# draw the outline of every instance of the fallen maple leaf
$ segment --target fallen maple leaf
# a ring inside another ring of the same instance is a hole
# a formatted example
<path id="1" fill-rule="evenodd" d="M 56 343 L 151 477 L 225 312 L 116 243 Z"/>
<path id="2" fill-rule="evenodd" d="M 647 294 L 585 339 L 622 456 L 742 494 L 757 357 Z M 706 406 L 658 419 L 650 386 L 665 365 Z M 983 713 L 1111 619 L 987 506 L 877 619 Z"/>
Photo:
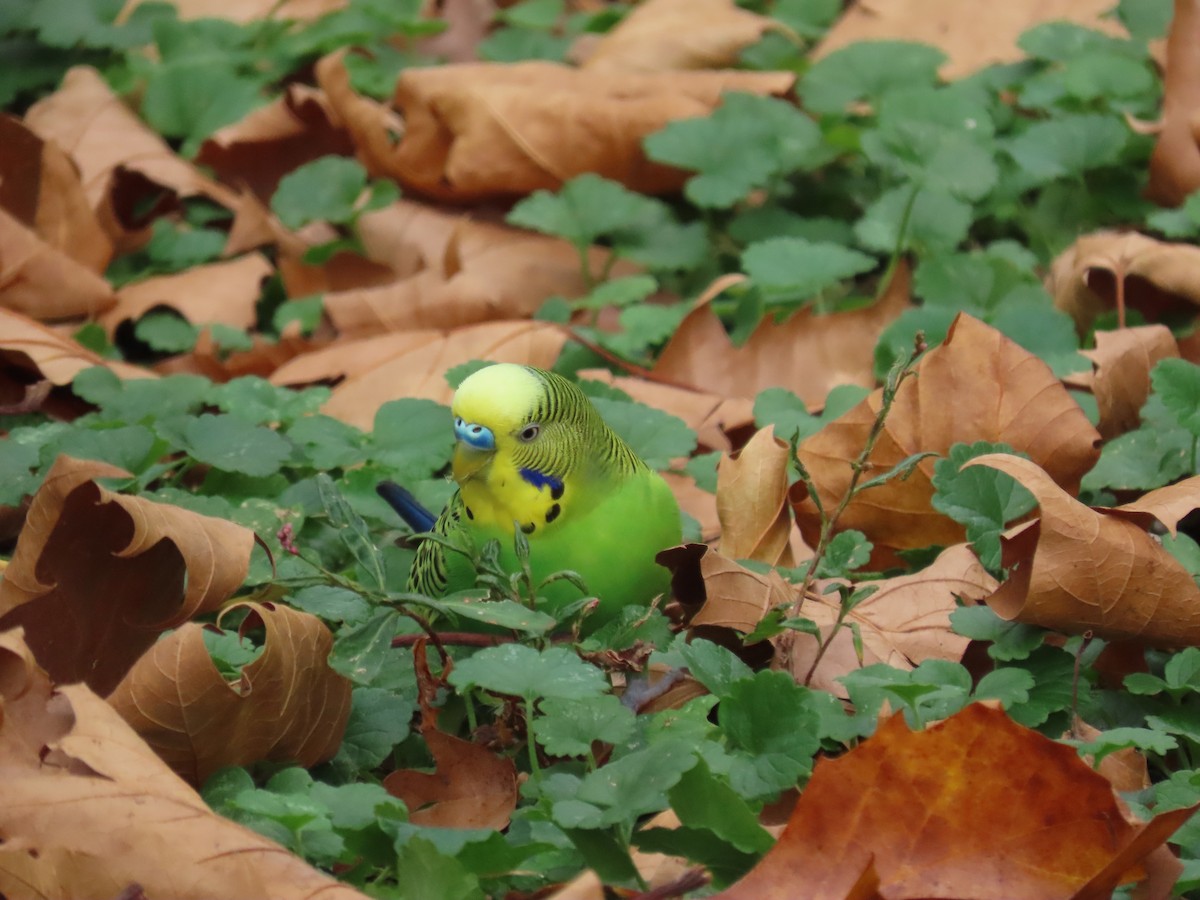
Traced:
<path id="1" fill-rule="evenodd" d="M 849 44 L 872 40 L 907 40 L 939 47 L 948 58 L 939 70 L 942 77 L 949 80 L 963 77 L 994 63 L 1013 62 L 1026 57 L 1016 44 L 1021 35 L 1038 23 L 1063 20 L 1111 34 L 1125 35 L 1124 28 L 1110 15 L 1111 4 L 1104 0 L 1011 0 L 1003 4 L 981 5 L 966 16 L 957 0 L 871 0 L 851 5 L 814 50 L 813 57 L 819 59 Z"/>
<path id="2" fill-rule="evenodd" d="M 768 611 L 776 607 L 792 603 L 797 591 L 773 569 L 764 574 L 752 571 L 703 544 L 687 544 L 661 551 L 656 559 L 672 571 L 674 594 L 686 607 L 698 609 L 688 623 L 691 628 L 707 626 L 733 629 L 745 634 L 752 632 Z"/>
<path id="3" fill-rule="evenodd" d="M 156 308 L 167 308 L 177 312 L 193 325 L 222 324 L 239 329 L 249 329 L 256 323 L 256 305 L 262 294 L 262 282 L 273 273 L 273 268 L 263 255 L 255 253 L 233 260 L 193 266 L 178 273 L 150 277 L 131 284 L 118 291 L 116 305 L 100 318 L 100 322 L 111 336 L 122 323 L 137 319 Z"/>
<path id="4" fill-rule="evenodd" d="M 231 209 L 237 200 L 235 192 L 205 176 L 173 152 L 166 142 L 126 107 L 94 68 L 79 65 L 67 71 L 58 90 L 34 104 L 26 113 L 25 124 L 43 139 L 53 141 L 70 155 L 79 168 L 86 197 L 118 245 L 118 251 L 132 249 L 121 244 L 128 237 L 124 231 L 137 217 L 132 210 L 137 202 L 150 193 L 142 187 L 125 193 L 119 209 L 113 204 L 117 181 L 127 181 L 132 172 L 183 197 L 202 195 Z"/>
<path id="5" fill-rule="evenodd" d="M 33 230 L 40 239 L 87 270 L 97 274 L 103 273 L 112 257 L 113 245 L 103 230 L 83 190 L 78 169 L 68 155 L 51 141 L 44 141 L 15 118 L 0 115 L 0 206 L 23 224 Z"/>
<path id="6" fill-rule="evenodd" d="M 420 731 L 435 762 L 435 772 L 429 773 L 412 769 L 396 770 L 383 779 L 383 785 L 390 793 L 404 801 L 409 810 L 409 820 L 415 824 L 433 827 L 503 829 L 507 826 L 519 798 L 515 764 L 511 759 L 497 755 L 485 747 L 449 734 L 437 728 L 438 708 L 432 705 L 440 683 L 431 675 L 425 656 L 425 646 L 423 642 L 414 647 L 414 663 L 417 672 L 421 717 Z"/>
<path id="7" fill-rule="evenodd" d="M 779 22 L 740 7 L 732 0 L 647 0 L 637 6 L 611 30 L 592 46 L 583 64 L 582 69 L 607 72 L 663 72 L 679 70 L 734 67 L 738 62 L 741 51 L 759 40 L 767 30 L 780 30 Z"/>
<path id="8" fill-rule="evenodd" d="M 18 379 L 23 382 L 31 377 L 44 379 L 57 386 L 69 385 L 80 371 L 97 366 L 108 368 L 123 379 L 156 377 L 153 372 L 130 364 L 105 359 L 52 329 L 18 313 L 0 309 L 0 356 L 3 360 L 5 369 L 11 369 L 26 376 Z"/>
<path id="9" fill-rule="evenodd" d="M 737 454 L 723 456 L 719 463 L 716 499 L 721 525 L 720 553 L 731 559 L 750 559 L 770 565 L 795 566 L 790 546 L 792 522 L 787 500 L 789 483 L 790 445 L 773 436 L 773 429 L 769 427 L 759 430 Z"/>
<path id="10" fill-rule="evenodd" d="M 1151 391 L 1150 372 L 1159 360 L 1179 357 L 1179 348 L 1169 329 L 1159 324 L 1112 331 L 1097 331 L 1095 335 L 1096 348 L 1080 352 L 1092 360 L 1095 370 L 1089 385 L 1096 400 L 1100 418 L 1097 427 L 1103 438 L 1110 439 L 1136 428 L 1140 420 L 1140 411 Z"/>
<path id="11" fill-rule="evenodd" d="M 1162 124 L 1150 161 L 1148 195 L 1154 201 L 1167 206 L 1177 206 L 1200 185 L 1200 152 L 1195 125 L 1196 116 L 1200 109 L 1200 7 L 1195 2 L 1176 1 L 1167 39 L 1163 97 Z"/>
<path id="12" fill-rule="evenodd" d="M 33 500 L 10 563 L 0 584 L 0 629 L 22 626 L 39 662 L 59 682 L 83 681 L 99 693 L 108 693 L 164 630 L 178 625 L 202 611 L 215 609 L 243 582 L 248 568 L 254 534 L 240 525 L 144 498 L 117 494 L 94 483 L 97 478 L 128 477 L 128 473 L 109 464 L 58 457 Z"/>
<path id="13" fill-rule="evenodd" d="M 406 200 L 363 216 L 357 226 L 368 260 L 376 267 L 357 284 L 329 282 L 299 281 L 302 269 L 284 260 L 280 265 L 292 297 L 325 290 L 324 310 L 340 333 L 357 335 L 431 327 L 454 327 L 492 320 L 531 317 L 551 295 L 573 298 L 587 294 L 591 286 L 583 274 L 579 252 L 565 241 L 504 225 L 472 221 L 457 213 Z M 612 262 L 607 251 L 594 247 L 588 255 L 590 271 L 609 270 L 614 277 L 639 271 L 627 261 Z M 376 270 L 386 265 L 387 275 Z"/>
<path id="14" fill-rule="evenodd" d="M 5 249 L 0 258 L 0 306 L 42 320 L 49 320 L 83 316 L 93 317 L 114 305 L 115 299 L 111 286 L 99 275 L 39 238 L 33 231 L 4 210 L 0 208 L 0 245 Z"/>
<path id="15" fill-rule="evenodd" d="M 140 896 L 200 900 L 240 900 L 251 897 L 305 900 L 317 896 L 331 900 L 365 900 L 363 895 L 312 868 L 274 842 L 217 815 L 155 755 L 110 706 L 83 685 L 55 686 L 38 666 L 19 629 L 0 632 L 0 789 L 0 894 L 11 900 L 42 900 L 49 897 L 119 897 L 133 885 L 141 886 Z"/>
<path id="16" fill-rule="evenodd" d="M 818 660 L 818 645 L 814 637 L 797 633 L 791 651 L 791 671 L 802 683 L 846 698 L 846 688 L 837 679 L 868 664 L 883 663 L 905 672 L 929 658 L 959 662 L 970 640 L 955 633 L 950 624 L 950 615 L 963 601 L 979 601 L 994 592 L 999 583 L 984 568 L 967 544 L 945 548 L 932 563 L 917 573 L 866 582 L 855 587 L 876 586 L 875 592 L 857 604 L 844 619 L 844 623 Z M 817 623 L 824 641 L 839 620 L 840 607 L 836 594 L 824 594 L 819 587 L 807 597 L 798 614 Z M 848 626 L 857 627 L 857 636 Z"/>
<path id="17" fill-rule="evenodd" d="M 944 456 L 954 444 L 981 441 L 1004 442 L 1041 464 L 1066 490 L 1077 490 L 1081 476 L 1096 463 L 1098 435 L 1081 409 L 1044 362 L 986 324 L 966 314 L 957 315 L 943 344 L 926 353 L 918 365 L 916 376 L 902 383 L 870 459 L 868 476 L 885 472 L 914 453 L 929 452 Z M 876 547 L 876 562 L 888 559 L 887 550 L 962 543 L 964 528 L 931 507 L 933 460 L 926 457 L 905 480 L 895 479 L 854 496 L 838 521 L 838 528 L 862 530 Z M 825 509 L 834 509 L 849 489 L 852 462 L 859 455 L 882 406 L 882 391 L 878 389 L 858 405 L 799 444 L 798 455 L 810 475 Z M 815 502 L 803 494 L 794 504 L 798 526 L 810 544 L 815 543 L 821 522 Z"/>
<path id="18" fill-rule="evenodd" d="M 720 395 L 751 399 L 767 387 L 784 387 L 799 396 L 810 408 L 821 406 L 831 388 L 843 384 L 874 385 L 874 345 L 885 327 L 909 306 L 910 267 L 901 263 L 883 296 L 876 304 L 862 309 L 821 315 L 806 306 L 778 325 L 771 316 L 765 316 L 743 345 L 735 346 L 710 304 L 727 287 L 745 280 L 743 275 L 722 276 L 706 291 L 673 334 L 652 369 L 656 378 Z"/>
<path id="19" fill-rule="evenodd" d="M 547 62 L 504 64 L 472 63 L 402 70 L 393 102 L 403 115 L 402 139 L 395 141 L 396 126 L 388 121 L 390 110 L 352 92 L 340 55 L 331 55 L 317 63 L 318 81 L 354 138 L 359 154 L 372 174 L 393 177 L 407 189 L 432 198 L 456 201 L 517 197 L 539 189 L 558 189 L 567 179 L 591 171 L 646 194 L 678 190 L 688 174 L 647 160 L 641 146 L 642 139 L 672 120 L 708 115 L 717 106 L 725 90 L 780 96 L 789 90 L 795 78 L 790 72 L 713 72 L 635 73 L 593 72 Z"/>
<path id="20" fill-rule="evenodd" d="M 1032 492 L 1038 502 L 1041 518 L 1012 530 L 1002 538 L 1004 566 L 1014 568 L 1009 577 L 986 601 L 1001 617 L 1071 634 L 1089 631 L 1109 639 L 1133 638 L 1154 646 L 1182 647 L 1200 643 L 1200 589 L 1186 569 L 1145 530 L 1156 520 L 1173 533 L 1180 518 L 1200 505 L 1200 475 L 1146 494 L 1136 502 L 1116 508 L 1088 508 L 1064 491 L 1032 461 L 1005 454 L 990 454 L 967 461 L 966 466 L 982 465 L 1008 473 Z"/>
<path id="21" fill-rule="evenodd" d="M 1045 284 L 1056 306 L 1070 315 L 1081 333 L 1089 330 L 1096 316 L 1103 311 L 1116 308 L 1122 321 L 1126 308 L 1139 310 L 1148 321 L 1156 321 L 1168 312 L 1196 313 L 1200 300 L 1200 246 L 1162 242 L 1141 234 L 1102 231 L 1080 237 L 1053 262 Z"/>
<path id="22" fill-rule="evenodd" d="M 327 155 L 353 156 L 353 144 L 345 130 L 338 125 L 332 106 L 323 92 L 303 84 L 295 83 L 286 86 L 283 95 L 271 103 L 254 110 L 239 121 L 221 128 L 204 141 L 196 157 L 197 164 L 211 167 L 222 183 L 243 185 L 262 201 L 269 201 L 282 177 L 305 163 Z"/>
<path id="23" fill-rule="evenodd" d="M 418 331 L 332 345 L 324 350 L 301 357 L 275 371 L 271 380 L 278 384 L 306 384 L 348 369 L 350 373 L 334 390 L 321 411 L 357 427 L 370 430 L 379 407 L 389 400 L 405 397 L 425 398 L 448 404 L 454 391 L 443 377 L 449 368 L 477 359 L 525 364 L 549 369 L 557 359 L 567 337 L 555 324 L 516 320 L 484 323 L 448 332 Z M 357 356 L 366 352 L 369 365 Z"/>
<path id="24" fill-rule="evenodd" d="M 1108 782 L 1080 759 L 1074 749 L 1013 723 L 1002 711 L 974 703 L 947 720 L 922 732 L 911 732 L 900 713 L 891 717 L 864 743 L 839 758 L 819 760 L 777 844 L 743 880 L 714 897 L 724 900 L 843 900 L 870 866 L 880 881 L 874 896 L 898 898 L 950 897 L 974 900 L 1067 900 L 1106 885 L 1109 895 L 1119 882 L 1139 877 L 1138 862 L 1182 823 L 1195 808 L 1166 813 L 1139 829 L 1125 822 Z"/>
<path id="25" fill-rule="evenodd" d="M 334 640 L 325 623 L 311 614 L 269 603 L 242 603 L 223 611 L 250 610 L 238 633 L 262 626 L 266 634 L 261 655 L 244 667 L 237 682 L 227 682 L 212 661 L 201 634 L 207 626 L 188 622 L 158 642 L 138 660 L 106 700 L 178 775 L 194 785 L 202 785 L 212 773 L 225 766 L 242 766 L 265 760 L 293 762 L 306 768 L 332 758 L 340 745 L 350 711 L 351 686 L 348 680 L 331 669 L 327 661 Z"/>

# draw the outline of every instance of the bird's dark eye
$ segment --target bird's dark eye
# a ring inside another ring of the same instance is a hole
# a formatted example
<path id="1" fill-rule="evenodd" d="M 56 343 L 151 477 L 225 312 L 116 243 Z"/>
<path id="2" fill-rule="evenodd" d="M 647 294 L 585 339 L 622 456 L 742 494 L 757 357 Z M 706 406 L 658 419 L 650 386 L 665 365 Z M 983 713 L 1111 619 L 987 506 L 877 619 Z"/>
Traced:
<path id="1" fill-rule="evenodd" d="M 540 432 L 540 425 L 536 423 L 531 423 L 523 428 L 518 434 L 518 439 L 524 442 L 531 442 L 537 437 Z"/>

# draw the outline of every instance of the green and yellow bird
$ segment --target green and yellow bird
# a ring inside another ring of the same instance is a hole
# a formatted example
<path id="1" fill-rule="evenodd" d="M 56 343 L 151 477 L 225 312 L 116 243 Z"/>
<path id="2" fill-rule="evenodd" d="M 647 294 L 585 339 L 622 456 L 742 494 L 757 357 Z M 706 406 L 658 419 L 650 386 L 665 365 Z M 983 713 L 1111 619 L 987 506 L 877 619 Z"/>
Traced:
<path id="1" fill-rule="evenodd" d="M 628 604 L 645 604 L 669 588 L 669 574 L 653 560 L 658 551 L 681 542 L 680 513 L 671 489 L 606 423 L 577 385 L 557 374 L 516 364 L 494 364 L 474 372 L 460 384 L 452 403 L 455 443 L 451 470 L 459 489 L 436 521 L 408 492 L 391 482 L 380 484 L 379 492 L 416 531 L 433 531 L 479 550 L 488 539 L 499 539 L 504 568 L 517 571 L 513 535 L 518 526 L 527 537 L 535 585 L 555 571 L 574 570 L 600 602 L 587 623 L 590 629 L 609 621 Z M 473 586 L 476 577 L 468 559 L 433 540 L 420 543 L 409 577 L 409 589 L 432 597 Z M 555 610 L 582 596 L 572 583 L 559 579 L 540 592 Z"/>

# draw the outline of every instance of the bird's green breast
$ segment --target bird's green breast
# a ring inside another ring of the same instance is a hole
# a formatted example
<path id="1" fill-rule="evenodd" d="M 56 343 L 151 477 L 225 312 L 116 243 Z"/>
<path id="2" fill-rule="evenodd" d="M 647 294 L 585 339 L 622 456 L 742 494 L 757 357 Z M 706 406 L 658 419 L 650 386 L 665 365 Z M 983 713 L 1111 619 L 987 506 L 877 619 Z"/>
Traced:
<path id="1" fill-rule="evenodd" d="M 536 527 L 525 529 L 530 549 L 530 564 L 536 583 L 560 570 L 575 570 L 600 603 L 588 621 L 592 629 L 614 617 L 626 604 L 645 604 L 669 589 L 669 573 L 653 561 L 657 551 L 681 542 L 679 509 L 670 489 L 659 475 L 643 467 L 625 476 L 594 483 L 565 484 L 563 490 L 564 512 L 546 523 L 545 518 L 554 505 L 550 486 L 543 487 L 542 520 L 530 522 Z M 474 518 L 460 517 L 463 529 L 478 549 L 490 538 L 500 541 L 502 565 L 514 572 L 518 568 L 511 527 L 506 529 L 497 521 L 485 521 L 476 513 Z M 557 581 L 540 592 L 557 609 L 583 596 L 569 581 Z M 456 587 L 469 586 L 471 575 L 455 566 L 450 576 Z M 470 507 L 466 491 L 462 492 L 465 506 Z"/>

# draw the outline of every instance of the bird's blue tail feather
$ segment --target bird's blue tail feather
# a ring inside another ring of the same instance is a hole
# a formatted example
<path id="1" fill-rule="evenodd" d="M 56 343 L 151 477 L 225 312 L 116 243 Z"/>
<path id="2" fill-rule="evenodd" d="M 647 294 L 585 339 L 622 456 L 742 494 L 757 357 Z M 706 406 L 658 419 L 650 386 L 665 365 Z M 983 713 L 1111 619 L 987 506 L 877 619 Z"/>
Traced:
<path id="1" fill-rule="evenodd" d="M 411 492 L 394 482 L 385 480 L 377 485 L 377 492 L 416 533 L 432 531 L 437 517 L 421 504 Z"/>

